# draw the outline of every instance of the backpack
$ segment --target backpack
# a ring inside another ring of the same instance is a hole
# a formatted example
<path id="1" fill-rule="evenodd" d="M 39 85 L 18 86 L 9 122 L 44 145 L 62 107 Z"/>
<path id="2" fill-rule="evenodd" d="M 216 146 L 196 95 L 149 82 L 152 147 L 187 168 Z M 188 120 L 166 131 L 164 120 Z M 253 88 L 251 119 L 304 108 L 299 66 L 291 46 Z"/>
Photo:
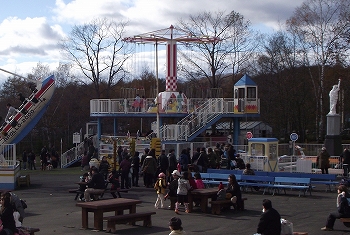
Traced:
<path id="1" fill-rule="evenodd" d="M 154 189 L 158 191 L 160 187 L 159 188 L 159 184 L 160 180 L 158 179 L 154 185 Z"/>
<path id="2" fill-rule="evenodd" d="M 344 178 L 346 177 L 342 178 L 339 184 L 341 185 L 345 185 L 346 187 L 350 187 L 350 178 Z"/>

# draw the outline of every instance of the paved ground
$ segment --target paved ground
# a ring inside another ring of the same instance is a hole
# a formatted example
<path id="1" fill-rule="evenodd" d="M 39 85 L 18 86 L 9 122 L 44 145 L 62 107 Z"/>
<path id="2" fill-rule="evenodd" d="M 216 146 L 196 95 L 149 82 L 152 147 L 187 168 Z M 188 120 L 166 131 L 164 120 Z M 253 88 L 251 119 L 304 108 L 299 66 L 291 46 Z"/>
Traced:
<path id="1" fill-rule="evenodd" d="M 225 211 L 220 215 L 204 214 L 197 208 L 190 214 L 181 213 L 180 217 L 183 222 L 184 230 L 189 234 L 204 234 L 219 235 L 226 234 L 251 235 L 255 233 L 262 207 L 261 202 L 265 198 L 272 200 L 274 206 L 280 213 L 282 217 L 294 223 L 294 231 L 304 231 L 311 235 L 328 234 L 337 235 L 350 233 L 350 228 L 346 228 L 343 224 L 336 220 L 335 231 L 329 232 L 319 231 L 324 226 L 328 213 L 336 209 L 336 192 L 325 192 L 325 188 L 318 186 L 312 196 L 298 197 L 298 192 L 290 192 L 286 195 L 264 195 L 260 192 L 248 192 L 243 195 L 248 198 L 245 205 L 246 210 L 241 212 Z M 24 226 L 37 227 L 41 230 L 38 234 L 50 235 L 55 234 L 107 234 L 103 231 L 81 230 L 81 208 L 75 206 L 74 195 L 68 193 L 68 189 L 77 188 L 76 183 L 81 173 L 80 168 L 72 168 L 68 169 L 60 169 L 44 172 L 38 171 L 27 171 L 22 174 L 30 173 L 31 183 L 30 188 L 22 187 L 14 192 L 27 201 L 28 206 L 26 210 L 27 216 L 24 221 Z M 152 217 L 153 228 L 143 228 L 140 221 L 137 226 L 117 225 L 117 234 L 169 234 L 168 220 L 175 215 L 173 211 L 165 209 L 153 209 L 156 196 L 154 189 L 141 187 L 133 189 L 123 196 L 129 198 L 141 199 L 143 203 L 137 207 L 137 211 L 154 211 L 158 213 Z M 92 213 L 89 217 L 89 226 L 93 227 L 93 216 Z M 170 205 L 170 201 L 166 201 L 166 205 Z M 110 194 L 104 197 L 109 198 Z"/>

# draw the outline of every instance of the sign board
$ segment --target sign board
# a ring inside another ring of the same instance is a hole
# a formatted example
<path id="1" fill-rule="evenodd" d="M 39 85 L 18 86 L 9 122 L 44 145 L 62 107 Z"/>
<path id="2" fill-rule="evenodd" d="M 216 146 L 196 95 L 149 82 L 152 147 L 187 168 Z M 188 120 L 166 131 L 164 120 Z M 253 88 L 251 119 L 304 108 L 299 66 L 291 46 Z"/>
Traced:
<path id="1" fill-rule="evenodd" d="M 290 138 L 290 140 L 294 141 L 298 140 L 298 134 L 296 133 L 291 133 Z"/>
<path id="2" fill-rule="evenodd" d="M 81 142 L 81 138 L 80 133 L 76 132 L 74 133 L 73 134 L 73 144 L 79 144 Z"/>
<path id="3" fill-rule="evenodd" d="M 252 132 L 247 132 L 246 134 L 246 138 L 249 139 L 251 139 L 253 136 Z"/>

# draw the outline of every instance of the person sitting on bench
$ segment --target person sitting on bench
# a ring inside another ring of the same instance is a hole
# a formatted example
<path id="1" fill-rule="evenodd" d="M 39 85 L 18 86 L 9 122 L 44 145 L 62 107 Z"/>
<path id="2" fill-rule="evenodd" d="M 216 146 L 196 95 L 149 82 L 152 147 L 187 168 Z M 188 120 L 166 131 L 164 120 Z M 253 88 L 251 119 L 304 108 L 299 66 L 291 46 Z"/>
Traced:
<path id="1" fill-rule="evenodd" d="M 92 178 L 87 182 L 87 187 L 89 187 L 85 190 L 84 195 L 85 201 L 90 201 L 90 194 L 94 194 L 103 193 L 105 189 L 105 183 L 104 176 L 100 173 L 99 173 L 97 168 L 93 166 L 91 169 Z"/>
<path id="2" fill-rule="evenodd" d="M 230 199 L 233 204 L 234 209 L 240 209 L 240 205 L 242 205 L 242 197 L 240 187 L 238 183 L 234 174 L 230 174 L 228 178 L 228 183 L 227 187 L 226 192 L 227 197 L 230 198 Z"/>
<path id="3" fill-rule="evenodd" d="M 337 211 L 335 212 L 330 213 L 327 219 L 327 222 L 325 227 L 321 228 L 321 230 L 326 231 L 332 231 L 336 219 L 339 218 L 345 218 L 350 217 L 350 208 L 349 204 L 348 199 L 350 195 L 349 194 L 346 186 L 345 185 L 341 185 L 338 187 L 337 206 Z"/>

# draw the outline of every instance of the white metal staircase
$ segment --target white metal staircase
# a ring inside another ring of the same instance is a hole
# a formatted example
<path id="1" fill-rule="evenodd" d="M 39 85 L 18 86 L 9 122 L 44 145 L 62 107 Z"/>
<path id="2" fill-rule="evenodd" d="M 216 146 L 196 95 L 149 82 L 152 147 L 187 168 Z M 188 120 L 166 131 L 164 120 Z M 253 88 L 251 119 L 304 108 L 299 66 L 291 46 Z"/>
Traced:
<path id="1" fill-rule="evenodd" d="M 204 103 L 176 124 L 164 125 L 160 128 L 160 135 L 162 140 L 169 141 L 187 141 L 189 137 L 193 136 L 199 131 L 206 127 L 210 124 L 221 115 L 224 111 L 224 98 L 213 98 L 209 99 Z"/>

